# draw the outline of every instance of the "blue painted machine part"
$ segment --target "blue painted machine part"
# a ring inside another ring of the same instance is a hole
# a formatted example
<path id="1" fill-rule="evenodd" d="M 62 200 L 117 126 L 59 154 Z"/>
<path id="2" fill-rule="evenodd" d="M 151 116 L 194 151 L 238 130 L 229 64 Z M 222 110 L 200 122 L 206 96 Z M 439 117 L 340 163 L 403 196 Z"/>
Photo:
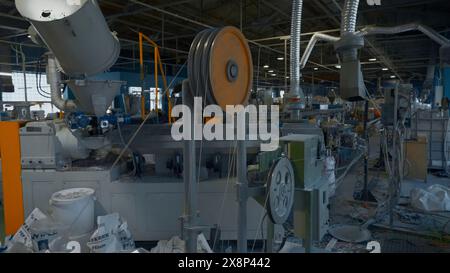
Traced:
<path id="1" fill-rule="evenodd" d="M 106 115 L 100 118 L 100 123 L 105 122 L 103 121 L 109 122 L 107 123 L 115 126 L 119 123 L 122 124 L 131 124 L 131 116 L 127 115 Z"/>
<path id="2" fill-rule="evenodd" d="M 75 112 L 68 117 L 68 123 L 71 129 L 79 129 L 86 128 L 91 122 L 92 118 L 88 116 L 81 112 Z"/>
<path id="3" fill-rule="evenodd" d="M 442 83 L 444 87 L 444 97 L 446 97 L 450 99 L 450 67 L 444 67 L 442 71 Z"/>

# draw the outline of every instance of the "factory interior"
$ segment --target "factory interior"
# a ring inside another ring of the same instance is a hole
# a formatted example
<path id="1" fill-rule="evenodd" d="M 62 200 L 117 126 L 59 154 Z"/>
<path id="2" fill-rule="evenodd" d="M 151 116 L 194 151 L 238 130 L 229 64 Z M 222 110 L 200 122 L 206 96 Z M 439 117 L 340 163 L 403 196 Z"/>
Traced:
<path id="1" fill-rule="evenodd" d="M 0 0 L 0 253 L 260 253 L 450 253 L 450 21 L 448 0 L 170 0 Z"/>

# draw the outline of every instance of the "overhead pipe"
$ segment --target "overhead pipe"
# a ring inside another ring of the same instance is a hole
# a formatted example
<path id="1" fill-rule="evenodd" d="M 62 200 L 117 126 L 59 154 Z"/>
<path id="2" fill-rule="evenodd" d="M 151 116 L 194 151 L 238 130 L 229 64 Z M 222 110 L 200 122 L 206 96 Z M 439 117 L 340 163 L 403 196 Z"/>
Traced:
<path id="1" fill-rule="evenodd" d="M 328 35 L 319 32 L 314 34 L 311 39 L 305 51 L 300 63 L 301 68 L 305 67 L 315 45 L 319 41 L 325 41 L 334 43 L 338 41 L 348 33 L 354 34 L 356 30 L 357 14 L 358 9 L 359 5 L 359 0 L 346 0 L 342 12 L 341 34 L 341 38 Z M 350 50 L 346 50 L 344 55 L 349 57 L 349 59 L 357 59 L 357 52 L 356 48 Z"/>
<path id="2" fill-rule="evenodd" d="M 291 60 L 290 64 L 291 78 L 291 84 L 290 97 L 298 97 L 303 100 L 304 96 L 302 89 L 301 91 L 300 82 L 301 77 L 300 68 L 300 64 L 301 54 L 300 50 L 301 32 L 302 12 L 303 0 L 294 0 L 292 10 L 291 35 Z"/>
<path id="3" fill-rule="evenodd" d="M 407 24 L 393 27 L 383 27 L 369 26 L 364 28 L 357 34 L 363 36 L 369 35 L 386 34 L 395 34 L 412 31 L 419 31 L 421 32 L 437 43 L 442 46 L 449 45 L 450 41 L 445 37 L 440 34 L 436 31 L 424 25 L 416 23 Z"/>
<path id="4" fill-rule="evenodd" d="M 342 11 L 341 34 L 340 40 L 334 43 L 335 50 L 339 53 L 340 63 L 341 63 L 340 84 L 341 97 L 346 100 L 353 101 L 359 101 L 367 99 L 366 89 L 361 68 L 361 63 L 359 59 L 359 50 L 364 47 L 364 38 L 355 34 L 356 30 L 357 15 L 359 4 L 359 0 L 346 0 Z"/>
<path id="5" fill-rule="evenodd" d="M 301 79 L 300 64 L 301 54 L 300 48 L 301 42 L 301 29 L 303 0 L 293 0 L 292 12 L 291 31 L 291 40 L 290 63 L 290 90 L 286 97 L 286 106 L 285 111 L 290 115 L 290 119 L 296 120 L 300 119 L 300 110 L 305 108 L 305 96 L 302 90 L 300 85 Z"/>
<path id="6" fill-rule="evenodd" d="M 51 100 L 52 104 L 62 111 L 68 112 L 73 111 L 77 108 L 76 104 L 71 100 L 64 100 L 61 96 L 61 90 L 60 86 L 61 78 L 60 74 L 57 69 L 57 63 L 56 59 L 53 54 L 48 54 L 47 57 L 48 62 L 47 65 L 47 81 L 50 86 L 51 94 Z"/>
<path id="7" fill-rule="evenodd" d="M 313 50 L 315 46 L 318 41 L 324 41 L 333 43 L 339 41 L 339 39 L 341 38 L 332 36 L 322 33 L 315 33 L 310 40 L 301 59 L 300 64 L 300 69 L 303 69 L 306 65 Z"/>

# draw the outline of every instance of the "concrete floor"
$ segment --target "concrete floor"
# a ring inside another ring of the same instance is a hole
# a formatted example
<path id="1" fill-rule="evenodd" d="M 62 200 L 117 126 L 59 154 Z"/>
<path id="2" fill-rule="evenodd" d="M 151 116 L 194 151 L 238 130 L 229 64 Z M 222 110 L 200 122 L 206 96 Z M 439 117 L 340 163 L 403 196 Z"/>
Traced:
<path id="1" fill-rule="evenodd" d="M 450 187 L 450 179 L 435 176 L 428 173 L 427 182 L 411 179 L 405 179 L 402 184 L 401 191 L 401 205 L 397 207 L 399 211 L 395 214 L 394 227 L 402 229 L 401 231 L 371 226 L 371 231 L 374 239 L 380 242 L 382 246 L 382 252 L 407 253 L 423 252 L 428 253 L 450 252 L 450 226 L 442 230 L 445 225 L 446 221 L 450 221 L 450 212 L 442 213 L 436 216 L 425 213 L 418 212 L 409 205 L 409 198 L 411 190 L 415 188 L 425 189 L 432 185 L 437 184 Z M 370 218 L 375 215 L 377 203 L 368 203 L 356 201 L 353 196 L 355 189 L 359 189 L 362 185 L 363 173 L 363 163 L 362 159 L 352 170 L 337 188 L 335 197 L 330 200 L 331 207 L 330 212 L 331 224 L 351 224 L 360 225 Z M 387 197 L 388 181 L 388 176 L 383 172 L 369 171 L 369 181 L 373 181 L 373 188 L 371 192 L 379 200 L 383 200 Z M 423 219 L 420 225 L 407 225 L 399 219 L 405 210 L 410 215 Z M 354 252 L 366 248 L 362 245 L 348 244 L 342 243 L 340 247 L 345 252 Z M 378 155 L 376 149 L 372 149 L 370 155 L 369 167 L 373 164 Z M 378 147 L 378 139 L 371 139 L 370 147 Z M 378 223 L 381 225 L 389 225 L 387 214 L 384 222 Z M 331 238 L 331 236 L 324 239 L 328 242 Z M 432 235 L 429 237 L 423 236 L 423 234 Z M 409 230 L 414 231 L 409 234 Z M 419 232 L 421 235 L 414 234 Z M 408 229 L 406 233 L 404 229 Z"/>
<path id="2" fill-rule="evenodd" d="M 369 229 L 372 233 L 372 239 L 381 243 L 383 253 L 450 253 L 450 226 L 448 225 L 443 232 L 443 228 L 450 219 L 450 213 L 440 213 L 441 217 L 426 213 L 417 213 L 408 205 L 403 206 L 398 206 L 398 210 L 403 211 L 403 207 L 405 207 L 406 212 L 414 217 L 420 217 L 420 224 L 405 224 L 403 220 L 399 219 L 401 214 L 395 214 L 394 225 L 395 230 L 388 229 L 389 226 L 388 215 L 386 215 L 384 221 L 375 226 L 371 226 Z M 337 194 L 330 202 L 331 206 L 330 215 L 332 225 L 337 224 L 344 224 L 359 225 L 363 224 L 366 220 L 375 215 L 376 207 L 375 203 L 367 203 L 355 201 L 353 197 L 354 188 L 357 180 L 361 178 L 359 168 L 355 167 L 356 170 L 349 174 L 342 184 L 337 190 Z M 436 177 L 430 174 L 427 183 L 415 180 L 405 180 L 402 187 L 402 196 L 407 197 L 413 188 L 426 188 L 434 184 L 439 184 L 450 187 L 450 179 Z M 357 252 L 365 248 L 365 244 L 347 244 L 342 242 L 338 248 L 343 252 Z M 324 238 L 325 243 L 331 241 L 331 236 Z M 384 184 L 379 182 L 381 190 L 384 190 Z"/>

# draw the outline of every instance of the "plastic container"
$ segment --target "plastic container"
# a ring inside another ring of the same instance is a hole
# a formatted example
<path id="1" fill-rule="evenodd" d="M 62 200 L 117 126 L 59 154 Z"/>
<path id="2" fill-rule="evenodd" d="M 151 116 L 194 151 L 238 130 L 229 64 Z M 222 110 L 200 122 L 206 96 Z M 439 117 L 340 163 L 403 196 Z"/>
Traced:
<path id="1" fill-rule="evenodd" d="M 93 232 L 95 223 L 94 207 L 95 203 L 95 195 L 94 197 L 95 190 L 88 188 L 75 188 L 71 189 L 68 189 L 57 192 L 52 195 L 50 201 L 50 206 L 51 214 L 54 220 L 68 227 L 68 235 L 71 237 L 78 237 Z"/>

